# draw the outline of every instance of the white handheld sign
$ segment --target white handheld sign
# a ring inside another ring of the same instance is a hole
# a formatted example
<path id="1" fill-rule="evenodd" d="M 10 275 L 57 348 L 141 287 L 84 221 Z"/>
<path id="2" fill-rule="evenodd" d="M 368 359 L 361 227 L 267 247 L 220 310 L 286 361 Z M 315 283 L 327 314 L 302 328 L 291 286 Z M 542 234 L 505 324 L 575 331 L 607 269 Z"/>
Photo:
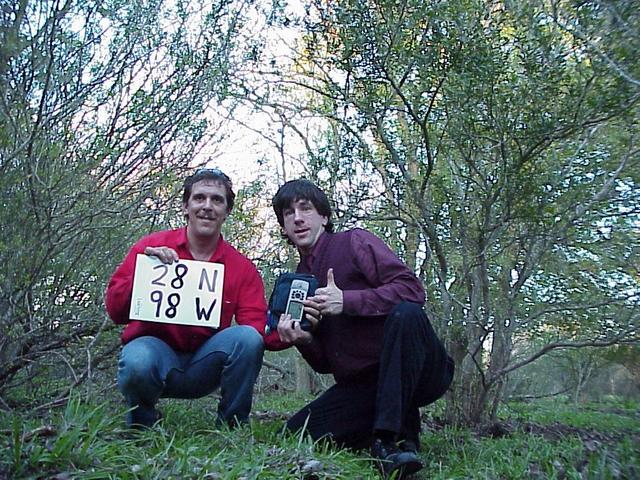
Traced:
<path id="1" fill-rule="evenodd" d="M 217 328 L 220 324 L 224 275 L 224 264 L 179 259 L 181 260 L 170 265 L 162 263 L 157 257 L 143 254 L 137 255 L 130 315 L 131 319 L 186 325 L 193 325 Z"/>

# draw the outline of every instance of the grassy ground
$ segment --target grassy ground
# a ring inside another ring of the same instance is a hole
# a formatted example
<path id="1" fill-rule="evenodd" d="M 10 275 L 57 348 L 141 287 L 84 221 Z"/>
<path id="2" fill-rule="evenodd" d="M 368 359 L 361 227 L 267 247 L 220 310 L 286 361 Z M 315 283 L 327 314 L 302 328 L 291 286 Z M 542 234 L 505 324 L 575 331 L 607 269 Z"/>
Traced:
<path id="1" fill-rule="evenodd" d="M 233 431 L 214 429 L 216 400 L 210 398 L 193 401 L 162 401 L 164 419 L 161 425 L 150 431 L 137 433 L 123 429 L 123 408 L 118 400 L 101 404 L 76 398 L 64 408 L 39 417 L 19 413 L 3 414 L 0 423 L 0 478 L 99 479 L 256 479 L 378 479 L 378 473 L 365 456 L 339 450 L 324 444 L 314 444 L 305 438 L 283 435 L 282 428 L 283 420 L 304 402 L 300 397 L 283 394 L 257 397 L 251 424 Z M 440 427 L 428 411 L 423 416 L 425 429 L 421 455 L 426 467 L 415 479 L 592 479 L 640 478 L 640 417 L 637 403 L 614 402 L 576 406 L 572 404 L 556 401 L 531 404 L 511 404 L 504 408 L 501 423 L 490 428 L 475 430 Z"/>

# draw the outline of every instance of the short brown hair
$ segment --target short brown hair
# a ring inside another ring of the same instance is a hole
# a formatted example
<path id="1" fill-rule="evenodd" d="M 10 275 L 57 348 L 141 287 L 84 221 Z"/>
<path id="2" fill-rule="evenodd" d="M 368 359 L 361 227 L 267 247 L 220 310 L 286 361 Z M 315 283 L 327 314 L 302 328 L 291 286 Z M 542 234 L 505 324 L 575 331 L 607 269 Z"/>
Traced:
<path id="1" fill-rule="evenodd" d="M 233 208 L 235 199 L 235 194 L 233 191 L 231 179 L 227 175 L 217 168 L 199 168 L 191 175 L 185 179 L 183 189 L 183 204 L 187 204 L 191 194 L 193 185 L 198 182 L 204 180 L 213 180 L 222 183 L 225 188 L 227 205 L 227 213 L 231 212 Z"/>

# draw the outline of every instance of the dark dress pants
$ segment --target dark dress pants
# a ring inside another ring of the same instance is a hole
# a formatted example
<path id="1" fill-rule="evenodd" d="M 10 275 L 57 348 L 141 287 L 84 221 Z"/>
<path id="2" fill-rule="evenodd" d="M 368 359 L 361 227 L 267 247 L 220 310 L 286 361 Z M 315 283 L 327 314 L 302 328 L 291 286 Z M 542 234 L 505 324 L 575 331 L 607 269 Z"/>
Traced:
<path id="1" fill-rule="evenodd" d="M 434 331 L 422 307 L 417 304 L 406 302 L 395 307 L 385 322 L 383 347 L 377 374 L 365 375 L 356 381 L 336 384 L 298 412 L 287 423 L 287 428 L 292 431 L 304 430 L 314 439 L 326 437 L 345 447 L 357 449 L 370 447 L 373 430 L 384 430 L 397 433 L 399 438 L 412 441 L 419 446 L 420 418 L 419 407 L 433 403 L 445 393 L 453 379 L 454 365 Z"/>

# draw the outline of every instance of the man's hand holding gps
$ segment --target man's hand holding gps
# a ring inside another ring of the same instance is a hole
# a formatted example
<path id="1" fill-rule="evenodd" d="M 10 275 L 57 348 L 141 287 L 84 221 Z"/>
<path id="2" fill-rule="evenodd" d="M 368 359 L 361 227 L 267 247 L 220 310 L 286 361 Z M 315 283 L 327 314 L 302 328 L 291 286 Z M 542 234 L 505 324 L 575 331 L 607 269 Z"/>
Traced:
<path id="1" fill-rule="evenodd" d="M 320 312 L 319 305 L 311 296 L 302 302 L 303 308 L 303 317 L 301 320 L 297 318 L 293 319 L 291 314 L 285 313 L 281 315 L 277 328 L 281 341 L 291 344 L 298 345 L 310 344 L 313 339 L 312 332 L 316 327 L 322 316 Z M 302 322 L 307 322 L 306 327 Z"/>

